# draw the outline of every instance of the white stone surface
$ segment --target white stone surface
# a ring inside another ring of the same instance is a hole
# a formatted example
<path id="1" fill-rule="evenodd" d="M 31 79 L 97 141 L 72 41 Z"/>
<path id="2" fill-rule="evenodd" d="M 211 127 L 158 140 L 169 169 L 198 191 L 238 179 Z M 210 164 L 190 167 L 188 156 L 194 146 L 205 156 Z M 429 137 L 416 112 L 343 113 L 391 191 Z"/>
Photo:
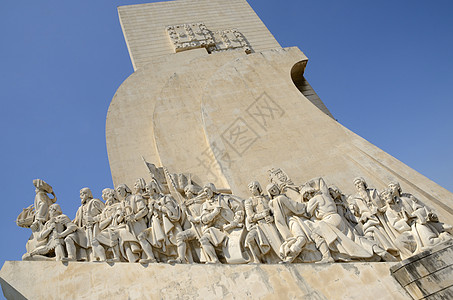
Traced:
<path id="1" fill-rule="evenodd" d="M 399 181 L 404 191 L 412 194 L 433 209 L 445 223 L 453 223 L 453 194 L 441 187 L 347 129 L 319 109 L 296 88 L 292 78 L 302 76 L 303 68 L 299 68 L 296 74 L 292 73 L 293 68 L 307 62 L 306 56 L 297 48 L 285 48 L 246 55 L 241 51 L 231 51 L 207 55 L 204 49 L 190 50 L 156 59 L 138 70 L 126 80 L 118 90 L 110 106 L 107 118 L 106 131 L 108 153 L 114 184 L 124 183 L 131 184 L 138 177 L 148 178 L 147 170 L 141 159 L 141 154 L 149 161 L 166 167 L 173 172 L 193 174 L 193 179 L 201 185 L 212 181 L 218 188 L 230 188 L 234 194 L 244 198 L 248 195 L 247 185 L 252 179 L 264 183 L 268 181 L 267 170 L 280 166 L 296 183 L 300 184 L 312 178 L 322 176 L 328 183 L 338 185 L 346 195 L 354 193 L 353 177 L 362 176 L 367 178 L 369 185 L 380 190 L 385 189 L 389 181 Z M 271 103 L 274 114 L 264 122 L 254 109 L 259 101 Z M 235 127 L 248 132 L 243 138 L 252 142 L 234 146 L 230 130 Z"/>
<path id="2" fill-rule="evenodd" d="M 394 264 L 388 263 L 311 264 L 277 265 L 237 265 L 233 266 L 217 265 L 182 265 L 152 264 L 145 266 L 139 264 L 117 263 L 111 265 L 104 263 L 77 263 L 71 262 L 65 265 L 60 262 L 20 262 L 6 261 L 0 272 L 0 279 L 5 296 L 9 299 L 21 299 L 20 295 L 28 299 L 411 299 L 404 290 L 390 275 L 389 267 Z"/>
<path id="3" fill-rule="evenodd" d="M 227 1 L 219 0 L 177 0 L 145 4 L 120 6 L 118 10 L 120 21 L 133 65 L 136 70 L 147 64 L 155 58 L 174 53 L 174 49 L 167 35 L 166 27 L 170 25 L 203 22 L 212 32 L 230 29 L 237 29 L 243 34 L 254 51 L 260 51 L 281 47 L 253 10 L 245 0 L 231 0 Z"/>

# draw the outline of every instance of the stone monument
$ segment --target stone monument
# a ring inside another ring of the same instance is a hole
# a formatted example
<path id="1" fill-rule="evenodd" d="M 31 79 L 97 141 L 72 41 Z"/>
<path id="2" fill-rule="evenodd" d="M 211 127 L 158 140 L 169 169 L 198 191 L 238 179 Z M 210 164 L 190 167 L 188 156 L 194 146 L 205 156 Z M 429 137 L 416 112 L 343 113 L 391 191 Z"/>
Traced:
<path id="1" fill-rule="evenodd" d="M 109 107 L 106 126 L 106 139 L 114 187 L 102 190 L 103 201 L 94 198 L 88 187 L 80 189 L 81 205 L 73 221 L 62 212 L 53 188 L 43 180 L 35 179 L 35 202 L 18 216 L 17 224 L 32 231 L 22 262 L 6 262 L 0 273 L 3 292 L 7 298 L 59 299 L 64 298 L 196 299 L 201 298 L 362 299 L 368 297 L 387 299 L 438 299 L 453 296 L 452 262 L 448 255 L 453 250 L 453 198 L 451 193 L 358 136 L 337 122 L 304 77 L 308 59 L 297 47 L 282 48 L 245 0 L 177 0 L 173 1 L 118 7 L 120 21 L 135 71 L 118 89 Z"/>

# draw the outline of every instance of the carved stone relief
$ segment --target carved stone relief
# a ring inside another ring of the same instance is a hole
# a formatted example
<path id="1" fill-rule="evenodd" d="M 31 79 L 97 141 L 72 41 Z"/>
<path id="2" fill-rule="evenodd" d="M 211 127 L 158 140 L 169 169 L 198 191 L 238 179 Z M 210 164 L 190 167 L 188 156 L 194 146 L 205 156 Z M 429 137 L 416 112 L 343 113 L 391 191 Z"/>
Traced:
<path id="1" fill-rule="evenodd" d="M 167 26 L 166 30 L 173 45 L 176 53 L 192 49 L 201 48 L 207 48 L 215 45 L 215 43 L 212 34 L 206 27 L 203 23 L 193 23 L 191 24 L 181 24 L 177 25 Z"/>
<path id="2" fill-rule="evenodd" d="M 249 44 L 243 35 L 236 29 L 230 29 L 213 32 L 207 29 L 204 23 L 198 22 L 200 23 L 183 24 L 167 26 L 166 30 L 174 49 L 175 53 L 198 48 L 206 48 L 209 53 L 224 51 L 234 49 L 243 49 L 248 54 L 252 52 L 252 50 Z"/>
<path id="3" fill-rule="evenodd" d="M 248 186 L 251 195 L 244 198 L 217 190 L 213 183 L 208 183 L 201 187 L 191 181 L 190 177 L 170 174 L 166 168 L 157 168 L 153 165 L 145 162 L 152 178 L 147 184 L 144 178 L 137 179 L 132 190 L 125 184 L 118 185 L 115 189 L 106 188 L 102 192 L 103 201 L 94 198 L 89 188 L 80 189 L 81 205 L 72 221 L 60 210 L 53 188 L 42 180 L 35 180 L 36 194 L 34 206 L 30 206 L 19 215 L 16 221 L 17 225 L 33 230 L 23 260 L 32 260 L 138 262 L 144 264 L 160 262 L 173 263 L 220 263 L 229 264 L 258 263 L 302 263 L 306 262 L 325 263 L 357 261 L 396 261 L 404 259 L 452 239 L 452 226 L 440 222 L 435 213 L 412 195 L 403 192 L 398 182 L 390 182 L 387 189 L 380 192 L 369 186 L 364 178 L 358 177 L 351 181 L 356 190 L 354 195 L 344 195 L 337 186 L 328 186 L 323 178 L 315 178 L 297 186 L 284 171 L 278 168 L 269 170 L 269 182 L 264 192 L 259 182 L 253 180 Z"/>

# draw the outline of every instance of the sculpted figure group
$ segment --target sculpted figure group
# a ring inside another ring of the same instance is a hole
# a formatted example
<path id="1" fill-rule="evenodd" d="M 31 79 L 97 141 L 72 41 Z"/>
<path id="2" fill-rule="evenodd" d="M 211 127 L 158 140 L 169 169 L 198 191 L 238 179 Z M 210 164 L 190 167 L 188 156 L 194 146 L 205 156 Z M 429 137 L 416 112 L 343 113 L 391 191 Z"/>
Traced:
<path id="1" fill-rule="evenodd" d="M 34 210 L 30 207 L 20 214 L 17 221 L 18 225 L 33 230 L 23 260 L 92 261 L 155 263 L 224 263 L 231 264 L 254 263 L 324 263 L 358 261 L 397 261 L 411 256 L 452 238 L 452 228 L 438 220 L 437 216 L 427 207 L 410 194 L 403 192 L 398 182 L 392 182 L 381 192 L 369 187 L 363 178 L 355 178 L 352 182 L 357 193 L 345 196 L 337 186 L 328 186 L 323 178 L 315 178 L 299 186 L 295 185 L 281 169 L 271 169 L 269 183 L 264 191 L 258 181 L 252 181 L 248 186 L 251 195 L 245 200 L 237 196 L 218 192 L 213 184 L 209 183 L 202 187 L 189 183 L 182 192 L 172 187 L 170 181 L 165 186 L 154 179 L 147 184 L 143 178 L 137 179 L 132 190 L 126 184 L 120 184 L 115 189 L 107 188 L 102 191 L 103 201 L 94 198 L 89 188 L 80 189 L 81 205 L 72 222 L 62 211 L 56 200 L 52 187 L 40 179 L 34 180 L 36 191 Z"/>

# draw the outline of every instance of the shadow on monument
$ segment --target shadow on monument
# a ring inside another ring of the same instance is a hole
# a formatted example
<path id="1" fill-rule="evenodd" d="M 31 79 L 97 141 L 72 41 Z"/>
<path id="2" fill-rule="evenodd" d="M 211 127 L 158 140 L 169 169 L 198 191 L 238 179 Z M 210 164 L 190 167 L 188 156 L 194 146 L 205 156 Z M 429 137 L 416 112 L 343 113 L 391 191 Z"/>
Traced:
<path id="1" fill-rule="evenodd" d="M 0 283 L 2 288 L 3 294 L 7 300 L 8 299 L 10 300 L 12 299 L 17 300 L 28 299 L 25 297 L 7 282 L 2 278 L 0 278 Z"/>

